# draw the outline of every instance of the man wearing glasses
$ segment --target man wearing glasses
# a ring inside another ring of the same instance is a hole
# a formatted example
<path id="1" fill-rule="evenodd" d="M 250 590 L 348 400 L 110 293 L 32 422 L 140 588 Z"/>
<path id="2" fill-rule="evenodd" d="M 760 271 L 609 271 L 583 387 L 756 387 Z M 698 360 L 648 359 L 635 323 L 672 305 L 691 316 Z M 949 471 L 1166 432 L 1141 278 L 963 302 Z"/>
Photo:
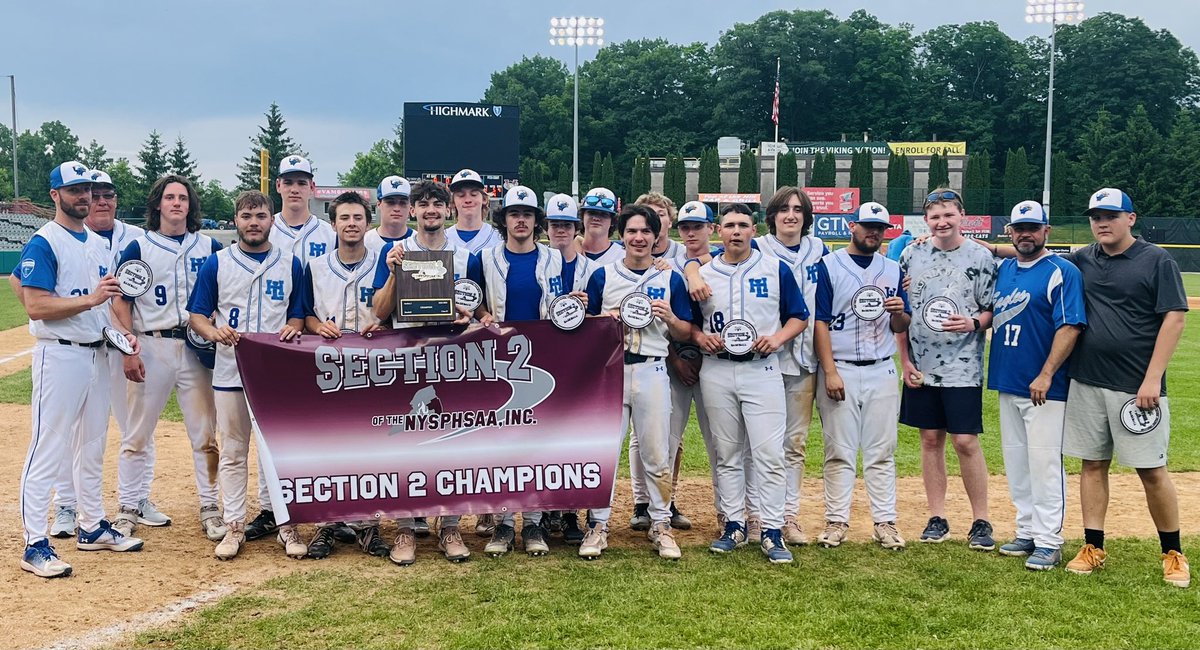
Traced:
<path id="1" fill-rule="evenodd" d="M 897 334 L 904 381 L 899 422 L 920 429 L 923 481 L 931 517 L 919 541 L 937 544 L 949 538 L 950 526 L 944 516 L 947 482 L 944 447 L 948 433 L 960 463 L 963 483 L 975 517 L 968 536 L 970 548 L 986 552 L 995 548 L 988 511 L 986 463 L 977 436 L 982 433 L 982 357 L 986 329 L 991 326 L 996 270 L 992 257 L 982 246 L 967 245 L 960 226 L 965 211 L 960 193 L 941 187 L 925 198 L 924 219 L 931 232 L 928 240 L 907 246 L 899 259 L 903 272 L 912 279 L 909 293 L 913 319 L 907 333 Z"/>

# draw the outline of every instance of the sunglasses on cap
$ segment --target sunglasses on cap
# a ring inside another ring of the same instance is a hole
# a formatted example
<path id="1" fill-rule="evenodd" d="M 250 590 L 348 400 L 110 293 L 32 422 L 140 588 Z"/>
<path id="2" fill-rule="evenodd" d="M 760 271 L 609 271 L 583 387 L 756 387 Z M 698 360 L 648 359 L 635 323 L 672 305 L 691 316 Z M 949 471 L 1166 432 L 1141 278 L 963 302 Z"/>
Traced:
<path id="1" fill-rule="evenodd" d="M 610 210 L 614 208 L 615 204 L 615 200 L 614 199 L 598 195 L 589 195 L 584 198 L 584 207 L 599 207 Z"/>
<path id="2" fill-rule="evenodd" d="M 927 205 L 941 201 L 952 201 L 961 200 L 961 197 L 955 192 L 951 190 L 940 192 L 935 192 L 928 195 L 925 200 L 925 204 Z"/>

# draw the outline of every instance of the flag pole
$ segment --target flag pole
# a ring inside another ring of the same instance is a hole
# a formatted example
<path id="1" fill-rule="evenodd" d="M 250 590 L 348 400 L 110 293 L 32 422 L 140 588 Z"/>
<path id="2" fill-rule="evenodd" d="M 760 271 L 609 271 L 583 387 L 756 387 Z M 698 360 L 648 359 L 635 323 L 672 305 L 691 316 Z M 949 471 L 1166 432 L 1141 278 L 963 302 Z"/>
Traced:
<path id="1" fill-rule="evenodd" d="M 779 89 L 780 75 L 780 57 L 777 57 L 777 72 L 776 95 L 775 101 L 776 103 L 776 111 L 778 106 L 780 87 Z M 779 143 L 779 122 L 778 117 L 776 117 L 775 124 L 775 134 L 774 141 Z"/>

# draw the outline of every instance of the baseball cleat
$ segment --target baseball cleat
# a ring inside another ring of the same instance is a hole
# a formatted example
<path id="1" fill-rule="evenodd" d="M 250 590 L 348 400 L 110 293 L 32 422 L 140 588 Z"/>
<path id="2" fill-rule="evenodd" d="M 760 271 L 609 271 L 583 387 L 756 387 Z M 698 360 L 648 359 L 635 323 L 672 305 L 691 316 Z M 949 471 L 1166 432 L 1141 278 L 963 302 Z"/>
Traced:
<path id="1" fill-rule="evenodd" d="M 542 556 L 547 555 L 549 551 L 549 547 L 546 541 L 545 531 L 540 525 L 534 524 L 526 524 L 523 528 L 521 535 L 525 552 L 530 556 Z"/>
<path id="2" fill-rule="evenodd" d="M 307 556 L 308 552 L 308 546 L 301 541 L 297 527 L 294 525 L 286 525 L 278 527 L 277 539 L 284 548 L 287 556 L 294 559 L 301 559 Z"/>
<path id="3" fill-rule="evenodd" d="M 1167 553 L 1162 555 L 1163 573 L 1164 581 L 1175 586 L 1182 588 L 1188 588 L 1190 585 L 1190 566 L 1185 556 L 1177 551 L 1172 550 Z"/>
<path id="4" fill-rule="evenodd" d="M 230 560 L 236 556 L 245 540 L 244 525 L 241 521 L 233 524 L 228 525 L 226 534 L 219 544 L 215 548 L 215 557 L 220 560 Z"/>
<path id="5" fill-rule="evenodd" d="M 485 545 L 484 552 L 491 557 L 499 557 L 504 555 L 511 551 L 513 547 L 515 539 L 515 530 L 512 526 L 501 523 L 495 527 L 495 530 L 489 542 Z"/>
<path id="6" fill-rule="evenodd" d="M 591 522 L 581 543 L 577 554 L 584 559 L 591 560 L 598 558 L 607 547 L 607 536 L 608 532 L 605 524 L 598 522 Z"/>
<path id="7" fill-rule="evenodd" d="M 547 534 L 561 534 L 563 531 L 564 520 L 562 511 L 552 511 L 548 512 L 543 512 L 541 522 Z"/>
<path id="8" fill-rule="evenodd" d="M 580 528 L 579 523 L 578 514 L 573 511 L 568 511 L 563 514 L 562 534 L 564 543 L 571 545 L 578 545 L 584 540 L 584 531 Z"/>
<path id="9" fill-rule="evenodd" d="M 401 529 L 395 540 L 394 544 L 389 551 L 388 556 L 390 561 L 401 566 L 407 566 L 412 565 L 415 561 L 416 543 L 414 534 L 411 529 Z"/>
<path id="10" fill-rule="evenodd" d="M 140 513 L 137 509 L 119 506 L 118 513 L 112 524 L 113 528 L 126 537 L 130 537 L 133 535 L 137 522 L 140 517 Z"/>
<path id="11" fill-rule="evenodd" d="M 884 548 L 890 550 L 900 550 L 904 549 L 906 545 L 905 541 L 901 536 L 894 522 L 880 522 L 874 524 L 873 533 L 873 538 Z"/>
<path id="12" fill-rule="evenodd" d="M 126 536 L 114 529 L 108 521 L 102 519 L 97 528 L 93 531 L 80 530 L 77 536 L 77 549 L 86 551 L 107 550 L 117 552 L 133 552 L 142 550 L 144 544 L 141 539 Z"/>
<path id="13" fill-rule="evenodd" d="M 439 530 L 439 538 L 438 547 L 444 554 L 447 560 L 456 563 L 468 560 L 470 556 L 470 552 L 463 540 L 458 526 L 447 526 Z"/>
<path id="14" fill-rule="evenodd" d="M 748 543 L 760 544 L 762 537 L 762 523 L 761 518 L 756 515 L 752 515 L 747 518 L 746 525 Z"/>
<path id="15" fill-rule="evenodd" d="M 786 516 L 782 530 L 785 543 L 790 546 L 803 546 L 809 544 L 809 538 L 795 516 Z"/>
<path id="16" fill-rule="evenodd" d="M 334 528 L 336 524 L 319 527 L 312 540 L 309 542 L 307 550 L 307 557 L 313 559 L 324 559 L 333 553 L 335 540 Z"/>
<path id="17" fill-rule="evenodd" d="M 791 563 L 793 560 L 793 556 L 784 543 L 782 537 L 781 529 L 764 529 L 761 544 L 761 550 L 768 559 L 770 563 L 774 564 Z"/>
<path id="18" fill-rule="evenodd" d="M 944 541 L 949 537 L 950 529 L 947 520 L 938 516 L 933 516 L 929 520 L 919 540 L 922 543 L 940 543 Z"/>
<path id="19" fill-rule="evenodd" d="M 1035 545 L 1033 539 L 1015 538 L 1014 540 L 1000 546 L 998 550 L 999 554 L 1012 557 L 1025 557 L 1033 553 L 1035 549 Z"/>
<path id="20" fill-rule="evenodd" d="M 661 522 L 653 526 L 653 545 L 660 558 L 671 560 L 678 560 L 681 556 L 681 550 L 673 535 L 673 532 L 668 522 Z"/>
<path id="21" fill-rule="evenodd" d="M 648 513 L 649 503 L 639 503 L 635 505 L 634 513 L 630 519 L 630 529 L 637 531 L 649 531 L 651 527 L 651 520 Z"/>
<path id="22" fill-rule="evenodd" d="M 20 566 L 23 570 L 30 572 L 37 576 L 45 578 L 66 577 L 71 575 L 72 567 L 59 558 L 47 539 L 43 539 L 26 547 Z"/>
<path id="23" fill-rule="evenodd" d="M 414 519 L 414 524 L 412 528 L 413 534 L 417 537 L 423 538 L 430 536 L 430 526 L 426 517 L 418 517 Z"/>
<path id="24" fill-rule="evenodd" d="M 991 551 L 995 549 L 996 545 L 992 535 L 993 530 L 992 525 L 988 521 L 981 519 L 977 519 L 973 523 L 968 536 L 969 540 L 969 548 L 973 550 L 984 551 Z"/>
<path id="25" fill-rule="evenodd" d="M 251 541 L 265 537 L 276 532 L 278 529 L 272 510 L 262 510 L 250 523 L 245 526 L 245 539 Z"/>
<path id="26" fill-rule="evenodd" d="M 1055 568 L 1061 561 L 1061 553 L 1059 549 L 1045 547 L 1047 548 L 1036 548 L 1034 551 L 1024 563 L 1026 568 L 1032 570 L 1049 570 Z"/>
<path id="27" fill-rule="evenodd" d="M 215 504 L 210 504 L 201 507 L 200 512 L 201 527 L 209 541 L 219 542 L 223 540 L 227 532 L 226 526 L 220 513 L 219 507 Z"/>
<path id="28" fill-rule="evenodd" d="M 172 521 L 171 517 L 159 511 L 156 505 L 150 499 L 146 498 L 140 501 L 137 508 L 138 515 L 137 519 L 137 523 L 153 527 L 166 526 L 170 525 Z"/>
<path id="29" fill-rule="evenodd" d="M 497 523 L 497 519 L 495 515 L 489 514 L 478 515 L 475 527 L 475 533 L 481 537 L 488 537 L 494 534 Z"/>
<path id="30" fill-rule="evenodd" d="M 349 544 L 357 543 L 357 534 L 353 528 L 343 522 L 338 522 L 331 525 L 334 539 L 338 542 Z"/>
<path id="31" fill-rule="evenodd" d="M 1105 551 L 1090 544 L 1085 544 L 1073 559 L 1067 563 L 1064 570 L 1079 575 L 1090 575 L 1094 571 L 1103 568 L 1106 559 L 1106 555 Z"/>
<path id="32" fill-rule="evenodd" d="M 843 522 L 837 522 L 827 521 L 824 530 L 817 538 L 818 544 L 826 548 L 833 548 L 838 546 L 846 539 L 848 530 L 848 524 Z"/>
<path id="33" fill-rule="evenodd" d="M 690 530 L 692 527 L 692 522 L 682 513 L 678 510 L 674 502 L 671 502 L 670 507 L 671 518 L 670 519 L 670 524 L 672 529 L 683 530 Z"/>
<path id="34" fill-rule="evenodd" d="M 51 536 L 57 538 L 70 538 L 75 536 L 76 532 L 76 521 L 77 513 L 74 507 L 66 506 L 58 506 L 56 511 L 55 518 L 50 530 Z"/>
<path id="35" fill-rule="evenodd" d="M 356 532 L 356 541 L 365 554 L 383 558 L 391 553 L 392 549 L 383 539 L 380 535 L 378 526 L 367 526 Z M 410 528 L 408 535 L 412 538 L 412 532 Z M 414 552 L 415 550 L 415 540 L 414 543 Z M 403 530 L 400 534 L 404 534 Z"/>
<path id="36" fill-rule="evenodd" d="M 710 552 L 717 553 L 728 553 L 733 552 L 736 548 L 747 545 L 747 537 L 745 527 L 739 522 L 730 521 L 725 523 L 724 531 L 721 537 L 711 543 L 709 548 Z"/>

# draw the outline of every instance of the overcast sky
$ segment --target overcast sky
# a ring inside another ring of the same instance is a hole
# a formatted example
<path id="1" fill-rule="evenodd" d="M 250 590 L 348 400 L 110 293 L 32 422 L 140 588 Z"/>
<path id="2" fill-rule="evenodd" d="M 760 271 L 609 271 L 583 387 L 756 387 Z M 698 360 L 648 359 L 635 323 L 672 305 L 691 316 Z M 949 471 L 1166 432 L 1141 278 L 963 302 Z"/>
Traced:
<path id="1" fill-rule="evenodd" d="M 857 3 L 703 0 L 495 1 L 273 0 L 144 0 L 80 1 L 5 0 L 0 10 L 5 27 L 0 38 L 0 75 L 17 75 L 18 128 L 23 131 L 55 118 L 67 124 L 84 144 L 94 138 L 106 146 L 111 156 L 133 158 L 152 128 L 171 141 L 182 134 L 198 163 L 201 174 L 232 187 L 238 162 L 249 152 L 249 141 L 271 101 L 279 102 L 291 133 L 314 158 L 320 184 L 332 184 L 352 163 L 354 154 L 390 134 L 405 101 L 479 101 L 492 73 L 535 53 L 564 58 L 570 65 L 571 48 L 548 45 L 548 19 L 557 15 L 602 15 L 609 41 L 662 37 L 677 43 L 716 42 L 722 30 L 775 9 L 831 9 L 841 18 L 860 6 L 889 23 L 910 22 L 920 31 L 942 24 L 994 19 L 1015 39 L 1048 32 L 1047 26 L 1024 23 L 1024 0 L 861 0 Z M 1196 0 L 1086 1 L 1087 15 L 1109 10 L 1139 16 L 1153 29 L 1171 28 L 1186 47 L 1200 48 L 1200 3 Z M 6 82 L 0 89 L 0 117 L 10 122 Z M 590 57 L 596 49 L 584 47 L 579 54 Z"/>

